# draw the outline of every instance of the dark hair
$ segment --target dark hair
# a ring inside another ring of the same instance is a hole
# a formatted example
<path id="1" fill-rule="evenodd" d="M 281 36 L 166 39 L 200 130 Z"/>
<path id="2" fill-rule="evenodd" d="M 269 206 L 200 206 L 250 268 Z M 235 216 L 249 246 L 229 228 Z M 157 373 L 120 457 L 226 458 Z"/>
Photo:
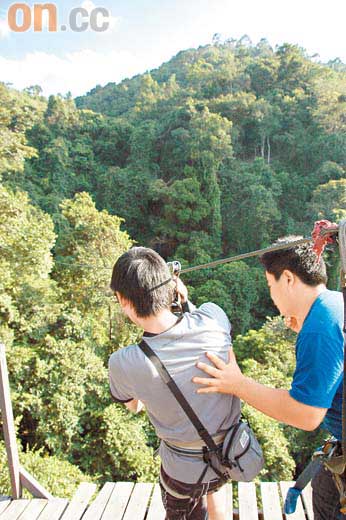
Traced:
<path id="1" fill-rule="evenodd" d="M 273 275 L 277 281 L 281 276 L 282 272 L 286 269 L 297 275 L 303 283 L 312 286 L 316 286 L 322 283 L 326 285 L 327 281 L 326 267 L 323 259 L 318 260 L 318 256 L 315 252 L 311 243 L 305 243 L 297 246 L 289 247 L 286 249 L 265 253 L 259 258 L 267 272 Z M 275 245 L 298 240 L 304 237 L 300 236 L 288 236 L 275 241 Z"/>
<path id="2" fill-rule="evenodd" d="M 138 316 L 145 317 L 155 315 L 160 311 L 171 306 L 174 296 L 174 285 L 171 281 L 171 274 L 166 263 L 160 255 L 151 249 L 143 247 L 134 247 L 121 256 L 114 265 L 110 287 L 114 292 L 118 292 L 132 304 Z"/>

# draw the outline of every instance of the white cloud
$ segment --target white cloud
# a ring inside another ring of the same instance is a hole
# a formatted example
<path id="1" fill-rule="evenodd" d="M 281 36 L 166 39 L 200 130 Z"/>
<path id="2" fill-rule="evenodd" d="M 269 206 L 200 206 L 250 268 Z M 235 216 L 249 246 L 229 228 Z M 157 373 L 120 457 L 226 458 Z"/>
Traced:
<path id="1" fill-rule="evenodd" d="M 81 5 L 81 7 L 87 10 L 89 14 L 96 6 L 91 0 L 84 0 Z"/>
<path id="2" fill-rule="evenodd" d="M 10 29 L 6 20 L 0 19 L 0 39 L 4 39 L 8 37 L 10 33 Z"/>
<path id="3" fill-rule="evenodd" d="M 309 53 L 319 53 L 322 59 L 331 59 L 339 55 L 344 61 L 346 57 L 344 42 L 344 28 L 346 13 L 346 0 L 329 0 L 328 4 L 324 2 L 306 2 L 299 0 L 291 0 L 288 4 L 274 0 L 244 0 L 240 2 L 229 0 L 213 0 L 213 9 L 199 11 L 196 17 L 196 33 L 197 38 L 209 31 L 212 26 L 214 33 L 220 33 L 224 37 L 232 37 L 239 38 L 246 33 L 255 44 L 262 38 L 267 38 L 270 44 L 274 46 L 285 42 L 294 43 L 306 48 Z"/>
<path id="4" fill-rule="evenodd" d="M 146 70 L 143 58 L 125 51 L 113 51 L 101 53 L 90 50 L 85 50 L 77 52 L 69 53 L 62 58 L 50 53 L 40 52 L 28 53 L 22 60 L 13 60 L 0 57 L 0 81 L 12 83 L 15 88 L 22 89 L 29 86 L 38 85 L 42 87 L 44 95 L 71 92 L 73 96 L 84 94 L 98 84 L 104 85 L 109 82 L 118 82 L 126 77 L 130 77 Z"/>

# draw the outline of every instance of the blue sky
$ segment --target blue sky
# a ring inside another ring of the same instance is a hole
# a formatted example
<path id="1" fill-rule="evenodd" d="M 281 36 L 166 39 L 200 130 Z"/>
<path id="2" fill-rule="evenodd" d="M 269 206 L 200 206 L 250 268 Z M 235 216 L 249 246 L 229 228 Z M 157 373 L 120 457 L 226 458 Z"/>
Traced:
<path id="1" fill-rule="evenodd" d="M 180 50 L 210 43 L 214 34 L 219 32 L 224 37 L 238 38 L 247 34 L 255 44 L 264 36 L 274 46 L 283 42 L 296 43 L 305 48 L 312 55 L 317 53 L 323 61 L 339 57 L 346 63 L 346 51 L 345 38 L 346 0 L 331 0 L 327 2 L 296 0 L 287 1 L 277 0 L 153 0 L 80 0 L 74 1 L 60 0 L 55 2 L 58 12 L 59 26 L 66 21 L 72 8 L 82 6 L 91 11 L 95 6 L 106 7 L 112 16 L 109 31 L 101 33 L 87 31 L 82 33 L 66 32 L 49 33 L 46 28 L 41 34 L 30 30 L 24 33 L 16 33 L 9 30 L 7 22 L 7 9 L 15 2 L 5 0 L 0 3 L 0 81 L 12 83 L 17 89 L 36 84 L 42 85 L 45 95 L 70 92 L 74 95 L 83 94 L 98 84 L 104 85 L 110 81 L 118 82 L 125 78 L 157 67 L 163 62 L 168 60 Z M 41 2 L 28 0 L 27 4 L 31 6 Z"/>

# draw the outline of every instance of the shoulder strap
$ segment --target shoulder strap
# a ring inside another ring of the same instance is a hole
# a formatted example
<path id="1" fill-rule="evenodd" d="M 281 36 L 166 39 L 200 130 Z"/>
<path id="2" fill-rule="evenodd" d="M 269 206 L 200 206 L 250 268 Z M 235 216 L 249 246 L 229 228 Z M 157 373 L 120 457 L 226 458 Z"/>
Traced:
<path id="1" fill-rule="evenodd" d="M 143 339 L 138 346 L 154 365 L 163 381 L 168 387 L 192 423 L 199 435 L 206 445 L 211 451 L 216 451 L 217 447 L 213 439 L 200 420 L 170 375 L 162 362 L 159 358 L 146 342 Z"/>

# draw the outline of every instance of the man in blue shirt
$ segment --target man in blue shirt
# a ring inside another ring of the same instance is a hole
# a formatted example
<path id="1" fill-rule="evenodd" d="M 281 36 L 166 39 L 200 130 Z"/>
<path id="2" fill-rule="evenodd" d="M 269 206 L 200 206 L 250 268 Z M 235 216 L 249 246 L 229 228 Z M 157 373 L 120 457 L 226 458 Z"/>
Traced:
<path id="1" fill-rule="evenodd" d="M 323 259 L 319 261 L 310 243 L 281 250 L 265 253 L 260 259 L 266 270 L 266 276 L 272 300 L 280 312 L 285 318 L 288 326 L 298 333 L 296 344 L 296 367 L 290 390 L 270 388 L 242 374 L 236 362 L 234 354 L 230 352 L 229 364 L 225 363 L 213 354 L 208 354 L 208 358 L 214 363 L 215 368 L 203 363 L 196 365 L 212 377 L 208 378 L 195 377 L 193 381 L 206 386 L 199 389 L 199 393 L 219 392 L 233 394 L 267 415 L 281 422 L 309 431 L 321 425 L 340 440 L 342 432 L 341 419 L 343 364 L 343 301 L 341 293 L 328 290 L 326 286 L 327 281 L 326 268 Z M 314 515 L 314 520 L 328 520 L 344 518 L 339 516 L 339 496 L 331 474 L 323 467 L 312 482 Z M 290 237 L 282 240 L 296 240 L 301 237 Z"/>

